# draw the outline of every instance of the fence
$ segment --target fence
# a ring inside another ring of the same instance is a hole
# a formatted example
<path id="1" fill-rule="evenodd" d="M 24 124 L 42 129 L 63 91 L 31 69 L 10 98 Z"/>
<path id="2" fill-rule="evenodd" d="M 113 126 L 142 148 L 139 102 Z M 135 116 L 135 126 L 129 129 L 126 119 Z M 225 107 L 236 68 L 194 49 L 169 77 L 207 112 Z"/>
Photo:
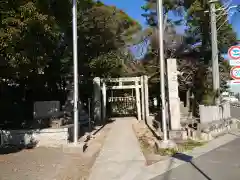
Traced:
<path id="1" fill-rule="evenodd" d="M 203 124 L 210 123 L 215 121 L 224 120 L 231 118 L 230 104 L 229 103 L 225 103 L 220 105 L 215 106 L 211 106 L 199 105 L 200 123 Z"/>
<path id="2" fill-rule="evenodd" d="M 135 115 L 136 113 L 136 98 L 133 96 L 129 96 L 125 97 L 109 97 L 108 100 L 108 109 L 110 114 L 108 115 L 113 116 L 130 115 Z"/>

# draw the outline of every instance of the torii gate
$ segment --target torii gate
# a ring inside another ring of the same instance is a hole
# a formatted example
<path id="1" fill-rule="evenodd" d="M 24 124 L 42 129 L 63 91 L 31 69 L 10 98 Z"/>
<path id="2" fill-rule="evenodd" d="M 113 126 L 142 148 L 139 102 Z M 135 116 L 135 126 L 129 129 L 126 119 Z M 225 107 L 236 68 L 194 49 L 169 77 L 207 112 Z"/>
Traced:
<path id="1" fill-rule="evenodd" d="M 99 122 L 106 119 L 106 111 L 107 97 L 106 93 L 107 89 L 131 89 L 135 90 L 136 97 L 137 117 L 139 121 L 142 120 L 146 120 L 149 116 L 149 104 L 148 83 L 148 78 L 145 74 L 145 76 L 137 77 L 132 77 L 110 78 L 103 78 L 95 77 L 93 81 L 94 81 L 94 105 L 95 103 L 94 110 L 94 118 L 96 122 Z M 110 83 L 118 83 L 118 85 L 110 85 Z"/>

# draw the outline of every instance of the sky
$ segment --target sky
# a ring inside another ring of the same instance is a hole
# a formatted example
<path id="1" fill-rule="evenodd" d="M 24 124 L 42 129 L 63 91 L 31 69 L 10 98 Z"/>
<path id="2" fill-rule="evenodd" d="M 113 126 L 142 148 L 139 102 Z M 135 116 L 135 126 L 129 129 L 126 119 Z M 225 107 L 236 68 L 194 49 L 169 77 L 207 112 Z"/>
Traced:
<path id="1" fill-rule="evenodd" d="M 139 22 L 143 27 L 143 28 L 147 27 L 146 23 L 145 18 L 140 15 L 145 12 L 140 8 L 145 4 L 145 1 L 143 0 L 102 0 L 105 4 L 109 5 L 113 5 L 124 11 L 131 17 Z M 240 13 L 236 13 L 231 19 L 231 22 L 235 30 L 240 29 L 240 21 L 237 20 L 240 18 Z M 231 1 L 233 5 L 240 4 L 240 0 L 224 0 L 229 2 Z M 183 33 L 184 31 L 184 27 L 178 27 L 177 30 L 178 32 Z M 177 18 L 173 16 L 175 15 L 170 14 L 170 18 Z M 240 32 L 239 30 L 238 37 L 240 40 Z M 236 10 L 232 10 L 232 12 L 234 11 Z"/>
<path id="2" fill-rule="evenodd" d="M 102 0 L 102 2 L 108 5 L 113 5 L 127 13 L 129 16 L 136 20 L 141 24 L 143 28 L 146 28 L 147 26 L 145 19 L 141 14 L 145 13 L 144 12 L 141 8 L 144 4 L 145 6 L 145 1 L 143 0 Z M 236 10 L 237 9 L 232 9 L 229 14 L 233 13 L 234 15 L 229 15 L 229 21 L 232 25 L 233 29 L 235 30 L 237 34 L 237 37 L 240 41 L 240 20 L 239 22 L 240 16 L 240 12 L 234 13 Z M 140 52 L 136 52 L 133 54 L 142 54 L 139 56 L 135 58 L 140 59 L 146 51 L 146 49 L 139 48 L 137 47 L 133 47 L 133 49 L 137 49 L 134 51 L 142 51 Z M 232 2 L 232 5 L 240 5 L 240 0 L 223 0 L 226 2 Z M 184 33 L 185 26 L 181 26 L 179 27 L 177 27 L 177 32 L 180 33 Z M 231 87 L 232 91 L 236 92 L 240 92 L 240 86 L 236 87 Z M 169 15 L 171 19 L 175 19 L 178 17 L 176 17 L 172 14 Z M 227 58 L 227 55 L 222 55 Z M 142 45 L 139 46 L 142 47 Z"/>

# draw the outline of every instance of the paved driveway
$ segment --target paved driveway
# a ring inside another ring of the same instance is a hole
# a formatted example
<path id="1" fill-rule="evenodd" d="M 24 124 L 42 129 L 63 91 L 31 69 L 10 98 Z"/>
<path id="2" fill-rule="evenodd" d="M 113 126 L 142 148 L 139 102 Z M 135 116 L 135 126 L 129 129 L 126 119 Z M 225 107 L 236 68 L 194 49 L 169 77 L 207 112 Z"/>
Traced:
<path id="1" fill-rule="evenodd" d="M 150 180 L 239 180 L 240 178 L 240 138 L 235 140 L 208 153 L 203 155 L 198 158 L 194 159 L 192 163 L 187 163 L 180 166 Z M 187 155 L 186 157 L 181 159 L 187 159 Z"/>

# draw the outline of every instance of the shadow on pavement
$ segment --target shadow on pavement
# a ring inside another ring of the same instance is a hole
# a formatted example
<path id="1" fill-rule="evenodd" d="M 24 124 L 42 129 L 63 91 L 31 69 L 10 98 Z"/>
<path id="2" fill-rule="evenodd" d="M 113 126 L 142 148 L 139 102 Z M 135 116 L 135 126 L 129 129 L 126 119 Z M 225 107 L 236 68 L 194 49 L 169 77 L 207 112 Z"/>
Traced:
<path id="1" fill-rule="evenodd" d="M 97 130 L 94 128 L 90 129 L 89 132 L 93 132 L 92 135 L 93 136 L 97 135 L 98 133 L 102 131 L 105 126 L 114 122 L 116 120 L 114 119 L 108 118 L 110 119 L 107 119 L 105 123 L 98 129 Z M 91 138 L 89 135 L 85 140 L 84 142 L 86 143 L 83 145 L 83 152 L 84 152 L 89 148 L 89 144 L 88 143 L 91 139 Z M 97 131 L 94 131 L 95 130 Z"/>
<path id="2" fill-rule="evenodd" d="M 19 152 L 25 148 L 14 146 L 3 146 L 5 147 L 0 147 L 0 155 L 8 154 L 15 153 Z"/>
<path id="3" fill-rule="evenodd" d="M 155 114 L 154 119 L 152 123 L 152 126 L 148 124 L 150 123 L 145 119 L 145 123 L 147 127 L 151 132 L 153 135 L 157 140 L 161 140 L 161 138 L 158 134 L 157 136 L 156 130 L 155 130 L 151 127 L 157 127 L 156 122 L 157 122 L 156 119 L 157 114 L 156 116 Z"/>
<path id="4" fill-rule="evenodd" d="M 37 144 L 33 144 L 29 145 L 5 145 L 0 147 L 0 155 L 15 153 L 19 152 L 25 149 L 31 149 L 35 148 Z"/>
<path id="5" fill-rule="evenodd" d="M 34 139 L 33 135 L 33 131 L 25 132 L 21 133 L 17 133 L 15 134 L 10 131 L 9 134 L 5 134 L 4 137 L 1 137 L 0 146 L 0 155 L 15 153 L 16 153 L 22 150 L 27 149 L 32 149 L 36 147 L 38 143 L 38 141 Z M 1 133 L 0 136 L 2 135 Z"/>
<path id="6" fill-rule="evenodd" d="M 177 153 L 172 156 L 172 157 L 179 160 L 186 162 L 190 164 L 200 173 L 208 180 L 213 180 L 208 176 L 199 168 L 192 162 L 193 157 L 182 153 Z M 170 170 L 173 163 L 173 159 L 174 160 L 173 158 L 168 168 L 169 169 L 164 175 L 164 180 L 170 180 L 170 178 L 171 170 Z"/>
<path id="7" fill-rule="evenodd" d="M 95 135 L 101 131 L 106 125 L 114 122 L 116 120 L 112 119 L 109 119 L 105 122 L 107 123 L 105 123 L 100 127 L 102 128 L 100 128 L 96 131 L 92 134 Z"/>

